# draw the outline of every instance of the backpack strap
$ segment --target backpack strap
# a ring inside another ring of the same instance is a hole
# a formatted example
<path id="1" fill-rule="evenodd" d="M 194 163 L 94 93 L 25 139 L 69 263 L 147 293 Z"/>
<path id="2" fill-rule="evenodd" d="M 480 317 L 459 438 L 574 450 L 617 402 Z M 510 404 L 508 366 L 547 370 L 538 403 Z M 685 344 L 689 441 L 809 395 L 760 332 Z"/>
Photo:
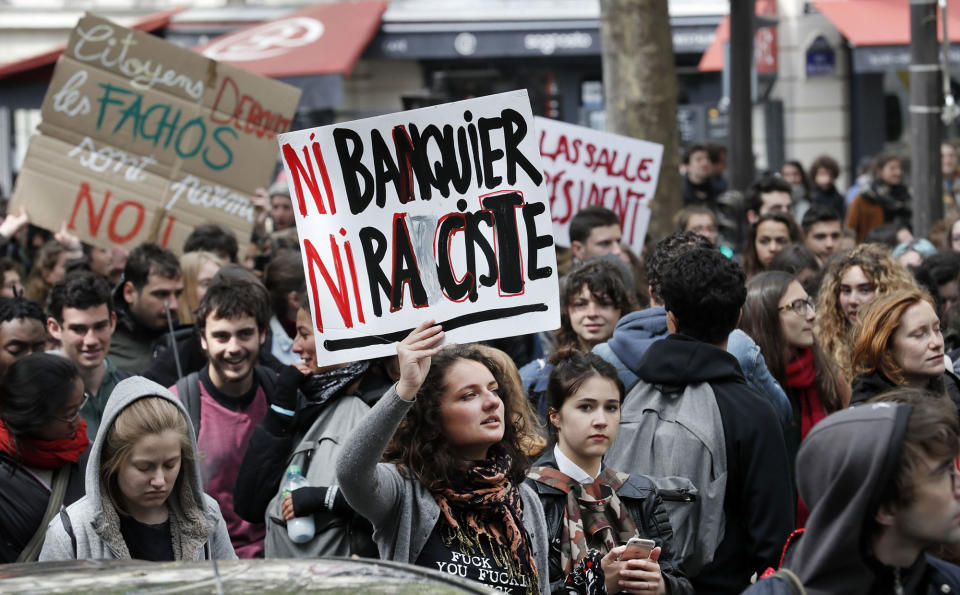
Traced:
<path id="1" fill-rule="evenodd" d="M 195 371 L 179 379 L 176 384 L 177 392 L 180 400 L 187 410 L 194 427 L 195 435 L 199 436 L 200 426 L 201 391 L 199 384 L 199 372 Z"/>
<path id="2" fill-rule="evenodd" d="M 78 550 L 77 545 L 77 540 L 74 532 L 72 528 L 72 524 L 69 516 L 65 509 L 62 509 L 59 514 L 61 522 L 65 530 L 71 541 L 73 554 L 73 558 L 76 559 Z"/>
<path id="3" fill-rule="evenodd" d="M 802 582 L 794 572 L 787 568 L 781 567 L 778 571 L 771 576 L 770 578 L 777 577 L 787 582 L 792 595 L 806 595 L 806 592 Z"/>
<path id="4" fill-rule="evenodd" d="M 40 524 L 37 530 L 18 557 L 16 562 L 31 562 L 37 560 L 45 539 L 47 528 L 54 515 L 61 509 L 71 474 L 70 464 L 62 466 L 56 470 L 52 483 L 51 492 L 47 505 Z"/>

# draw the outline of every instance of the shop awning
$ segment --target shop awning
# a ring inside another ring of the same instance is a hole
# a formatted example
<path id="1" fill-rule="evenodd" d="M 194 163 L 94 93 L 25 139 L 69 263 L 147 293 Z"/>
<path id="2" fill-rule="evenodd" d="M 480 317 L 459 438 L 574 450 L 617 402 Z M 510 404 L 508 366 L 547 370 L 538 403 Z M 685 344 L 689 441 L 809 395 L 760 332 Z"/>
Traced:
<path id="1" fill-rule="evenodd" d="M 910 21 L 910 3 L 903 0 L 816 0 L 811 3 L 836 27 L 853 48 L 853 68 L 855 72 L 878 72 L 903 69 L 909 67 Z M 960 0 L 948 0 L 948 28 L 952 44 L 960 41 Z M 960 62 L 960 48 L 951 48 L 951 62 Z M 938 38 L 942 40 L 940 18 L 938 10 Z"/>
<path id="2" fill-rule="evenodd" d="M 44 74 L 44 78 L 48 79 L 53 66 L 66 48 L 66 42 L 45 52 L 16 61 L 0 65 L 0 81 L 18 75 L 32 75 L 31 71 L 36 71 L 38 75 Z M 150 14 L 135 21 L 126 26 L 130 28 L 146 32 L 151 32 L 166 26 L 174 15 L 184 10 L 187 7 L 177 7 L 171 9 Z M 50 72 L 41 73 L 45 69 Z"/>
<path id="3" fill-rule="evenodd" d="M 760 28 L 754 35 L 754 49 L 756 69 L 759 74 L 775 74 L 777 70 L 777 43 L 776 30 L 774 26 Z M 698 65 L 698 69 L 702 72 L 718 72 L 723 70 L 724 64 L 724 47 L 730 37 L 730 18 L 727 14 L 717 26 L 713 41 L 704 52 Z M 775 17 L 777 13 L 775 0 L 755 0 L 755 14 L 759 17 Z"/>
<path id="4" fill-rule="evenodd" d="M 330 74 L 349 74 L 370 41 L 378 31 L 382 15 L 387 7 L 387 1 L 370 1 L 339 3 L 325 3 L 307 7 L 286 16 L 224 35 L 194 48 L 210 58 L 230 63 L 252 72 L 275 78 L 297 77 Z"/>

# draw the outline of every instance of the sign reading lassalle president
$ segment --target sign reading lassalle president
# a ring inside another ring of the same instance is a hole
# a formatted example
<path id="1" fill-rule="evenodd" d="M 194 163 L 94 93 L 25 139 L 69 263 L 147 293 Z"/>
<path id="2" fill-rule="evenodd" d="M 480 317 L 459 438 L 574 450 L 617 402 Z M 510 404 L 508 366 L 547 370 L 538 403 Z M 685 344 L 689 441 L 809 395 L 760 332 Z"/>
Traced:
<path id="1" fill-rule="evenodd" d="M 35 224 L 55 231 L 66 220 L 69 229 L 83 240 L 104 247 L 116 244 L 132 247 L 151 240 L 178 252 L 186 237 L 198 223 L 214 221 L 232 228 L 239 238 L 248 237 L 254 221 L 250 196 L 256 188 L 270 183 L 276 152 L 276 134 L 288 130 L 300 95 L 299 90 L 183 49 L 152 35 L 125 28 L 89 13 L 78 22 L 56 67 L 42 107 L 40 134 L 32 138 L 11 204 L 24 206 Z"/>
<path id="2" fill-rule="evenodd" d="M 611 133 L 603 132 L 537 116 L 535 123 L 539 136 L 539 141 L 557 245 L 570 246 L 569 230 L 571 218 L 586 206 L 596 205 L 607 207 L 620 217 L 623 241 L 637 254 L 641 254 L 651 212 L 650 204 L 654 200 L 663 152 L 663 145 Z"/>
<path id="3" fill-rule="evenodd" d="M 419 323 L 431 317 L 442 324 L 449 342 L 467 342 L 558 328 L 559 322 L 557 275 L 551 220 L 530 104 L 525 90 L 507 93 L 279 135 L 281 151 L 294 206 L 315 329 L 318 365 L 326 365 L 395 354 L 397 345 Z"/>

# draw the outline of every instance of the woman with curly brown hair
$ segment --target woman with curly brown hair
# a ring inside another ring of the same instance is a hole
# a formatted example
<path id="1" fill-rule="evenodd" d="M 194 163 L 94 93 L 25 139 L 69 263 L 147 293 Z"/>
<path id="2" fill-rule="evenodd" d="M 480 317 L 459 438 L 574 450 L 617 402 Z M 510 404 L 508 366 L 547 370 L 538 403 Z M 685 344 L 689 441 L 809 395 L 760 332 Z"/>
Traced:
<path id="1" fill-rule="evenodd" d="M 608 340 L 621 318 L 636 309 L 636 299 L 628 288 L 619 264 L 603 259 L 592 259 L 579 264 L 562 280 L 560 289 L 561 325 L 556 333 L 551 353 L 567 348 L 573 348 L 585 353 L 590 352 L 593 347 Z M 544 358 L 531 361 L 518 370 L 529 399 L 536 407 L 542 423 L 546 423 L 546 402 L 544 397 L 552 365 Z"/>
<path id="2" fill-rule="evenodd" d="M 852 355 L 853 344 L 852 331 L 860 310 L 877 296 L 904 289 L 915 289 L 916 285 L 908 272 L 893 260 L 885 249 L 878 245 L 864 244 L 849 252 L 836 255 L 828 263 L 818 296 L 814 333 L 821 348 L 837 363 L 848 378 L 853 378 Z"/>
<path id="3" fill-rule="evenodd" d="M 936 394 L 948 395 L 956 404 L 960 404 L 960 382 L 954 374 L 945 368 L 944 343 L 933 299 L 926 293 L 918 289 L 910 289 L 891 293 L 873 301 L 865 311 L 855 333 L 852 365 L 859 374 L 854 380 L 851 404 L 864 403 L 875 396 L 900 387 L 920 388 Z"/>
<path id="4" fill-rule="evenodd" d="M 535 491 L 522 483 L 529 465 L 516 415 L 501 368 L 496 362 L 470 346 L 440 347 L 444 334 L 440 326 L 428 321 L 418 326 L 398 346 L 400 380 L 381 398 L 344 445 L 336 465 L 339 485 L 349 504 L 372 523 L 381 558 L 424 566 L 517 594 L 549 593 L 547 566 L 547 534 L 542 508 Z"/>

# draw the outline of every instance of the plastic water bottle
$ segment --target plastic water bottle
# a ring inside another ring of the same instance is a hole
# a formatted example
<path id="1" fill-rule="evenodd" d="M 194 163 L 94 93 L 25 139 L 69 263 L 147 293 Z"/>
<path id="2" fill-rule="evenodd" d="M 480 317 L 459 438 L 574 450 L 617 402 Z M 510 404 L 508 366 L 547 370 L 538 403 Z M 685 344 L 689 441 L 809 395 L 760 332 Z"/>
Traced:
<path id="1" fill-rule="evenodd" d="M 286 524 L 289 538 L 295 543 L 304 543 L 312 539 L 315 533 L 315 523 L 312 515 L 301 517 L 296 517 L 287 521 Z M 282 488 L 282 497 L 286 498 L 287 494 L 301 487 L 305 487 L 309 486 L 308 480 L 303 476 L 300 466 L 296 464 L 291 464 L 287 469 Z"/>

